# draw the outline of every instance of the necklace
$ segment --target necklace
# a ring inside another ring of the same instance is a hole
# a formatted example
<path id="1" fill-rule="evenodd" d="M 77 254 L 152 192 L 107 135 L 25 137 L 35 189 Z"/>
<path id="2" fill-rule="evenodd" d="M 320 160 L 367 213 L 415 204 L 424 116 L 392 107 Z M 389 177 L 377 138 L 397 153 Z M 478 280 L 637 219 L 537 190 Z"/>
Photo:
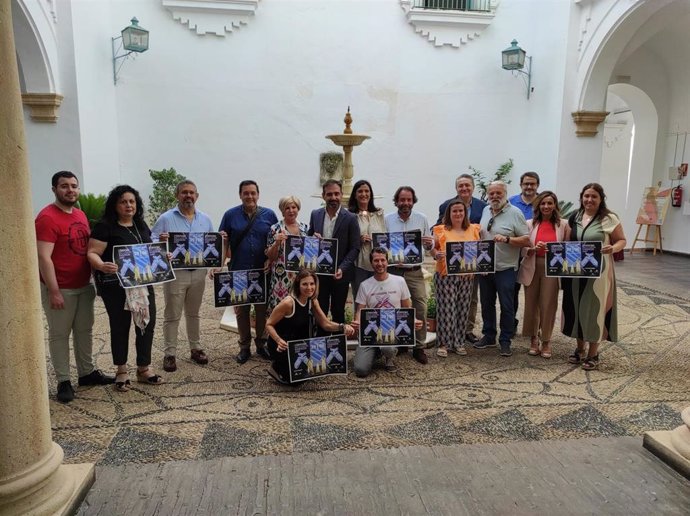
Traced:
<path id="1" fill-rule="evenodd" d="M 137 243 L 143 243 L 143 239 L 142 239 L 137 227 L 133 222 L 132 226 L 134 227 L 136 234 L 130 229 L 130 227 L 124 225 L 118 222 L 118 224 L 125 228 L 135 239 Z"/>

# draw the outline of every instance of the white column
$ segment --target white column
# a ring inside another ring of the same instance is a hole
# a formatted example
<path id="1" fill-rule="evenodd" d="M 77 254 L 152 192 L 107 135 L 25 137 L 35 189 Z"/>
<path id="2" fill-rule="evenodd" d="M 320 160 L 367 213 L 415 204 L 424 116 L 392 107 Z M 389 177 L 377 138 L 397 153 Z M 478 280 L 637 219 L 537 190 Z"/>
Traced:
<path id="1" fill-rule="evenodd" d="M 73 509 L 94 480 L 93 465 L 63 466 L 63 450 L 52 441 L 47 386 L 45 352 L 38 279 L 37 258 L 31 201 L 31 192 L 23 122 L 23 116 L 10 7 L 11 0 L 0 0 L 0 157 L 0 205 L 5 216 L 0 228 L 0 284 L 2 291 L 0 298 L 0 515 L 33 514 L 67 514 Z"/>
<path id="2" fill-rule="evenodd" d="M 643 446 L 656 455 L 687 478 L 690 479 L 690 407 L 686 407 L 681 413 L 681 417 L 684 424 L 671 431 L 655 431 L 645 433 L 643 440 Z"/>

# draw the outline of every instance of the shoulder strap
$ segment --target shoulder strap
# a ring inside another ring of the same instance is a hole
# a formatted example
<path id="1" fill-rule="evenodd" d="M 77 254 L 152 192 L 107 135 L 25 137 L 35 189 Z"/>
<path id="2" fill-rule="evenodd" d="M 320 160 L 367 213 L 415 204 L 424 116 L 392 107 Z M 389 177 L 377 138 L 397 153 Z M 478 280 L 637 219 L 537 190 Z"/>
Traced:
<path id="1" fill-rule="evenodd" d="M 234 241 L 235 245 L 232 244 L 233 240 L 232 238 L 230 244 L 231 258 L 230 262 L 228 265 L 228 269 L 230 270 L 235 259 L 236 255 L 236 250 L 252 228 L 257 217 L 258 213 L 261 208 L 257 206 L 257 210 L 253 213 L 244 229 L 243 229 L 238 238 Z"/>

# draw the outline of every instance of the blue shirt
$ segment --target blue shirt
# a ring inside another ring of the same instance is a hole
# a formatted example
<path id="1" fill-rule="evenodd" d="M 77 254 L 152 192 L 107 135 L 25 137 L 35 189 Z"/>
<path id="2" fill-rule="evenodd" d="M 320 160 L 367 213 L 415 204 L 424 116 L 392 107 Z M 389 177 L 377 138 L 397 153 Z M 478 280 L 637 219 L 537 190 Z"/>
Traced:
<path id="1" fill-rule="evenodd" d="M 214 232 L 214 228 L 210 217 L 204 213 L 195 209 L 194 218 L 190 221 L 185 215 L 181 213 L 178 206 L 175 207 L 161 214 L 151 231 L 153 241 L 159 241 L 159 235 L 163 233 L 175 232 L 192 233 Z"/>
<path id="2" fill-rule="evenodd" d="M 529 220 L 533 219 L 533 209 L 532 204 L 525 203 L 522 199 L 521 194 L 517 194 L 509 198 L 510 204 L 519 209 L 523 214 L 526 220 Z"/>
<path id="3" fill-rule="evenodd" d="M 227 210 L 223 216 L 218 231 L 224 231 L 228 234 L 230 249 L 233 253 L 230 270 L 243 270 L 263 268 L 266 258 L 265 251 L 267 239 L 271 226 L 279 221 L 271 208 L 257 207 L 256 217 L 250 230 L 239 243 L 238 240 L 249 222 L 250 218 L 243 209 L 242 204 Z"/>

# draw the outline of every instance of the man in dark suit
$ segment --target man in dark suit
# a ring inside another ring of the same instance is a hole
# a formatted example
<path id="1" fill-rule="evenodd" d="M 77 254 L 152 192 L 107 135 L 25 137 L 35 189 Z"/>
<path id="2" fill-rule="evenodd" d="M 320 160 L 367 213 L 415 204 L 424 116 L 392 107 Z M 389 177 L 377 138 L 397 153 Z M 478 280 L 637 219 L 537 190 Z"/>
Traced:
<path id="1" fill-rule="evenodd" d="M 473 196 L 475 186 L 473 176 L 465 173 L 457 177 L 455 184 L 457 193 L 456 197 L 449 199 L 440 205 L 439 210 L 439 218 L 436 224 L 440 224 L 446 209 L 449 203 L 454 200 L 459 199 L 468 206 L 468 210 L 470 222 L 474 224 L 479 224 L 482 216 L 483 211 L 487 204 L 486 202 Z M 474 333 L 478 302 L 478 279 L 475 277 L 472 293 L 471 303 L 466 331 L 466 341 L 473 344 L 479 340 Z"/>
<path id="2" fill-rule="evenodd" d="M 347 210 L 342 208 L 342 183 L 332 179 L 324 182 L 321 193 L 327 207 L 313 210 L 311 214 L 308 234 L 319 236 L 323 238 L 333 238 L 338 240 L 338 268 L 334 276 L 320 275 L 318 301 L 325 314 L 330 312 L 333 322 L 345 323 L 344 311 L 350 282 L 354 274 L 354 265 L 360 249 L 360 230 L 356 216 Z"/>
<path id="3" fill-rule="evenodd" d="M 446 208 L 451 201 L 457 200 L 461 200 L 468 206 L 470 222 L 474 224 L 479 224 L 482 216 L 483 210 L 487 203 L 484 201 L 473 196 L 475 185 L 473 176 L 465 173 L 460 175 L 456 180 L 455 185 L 457 194 L 456 197 L 444 201 L 439 207 L 439 216 L 436 225 L 441 224 Z"/>

